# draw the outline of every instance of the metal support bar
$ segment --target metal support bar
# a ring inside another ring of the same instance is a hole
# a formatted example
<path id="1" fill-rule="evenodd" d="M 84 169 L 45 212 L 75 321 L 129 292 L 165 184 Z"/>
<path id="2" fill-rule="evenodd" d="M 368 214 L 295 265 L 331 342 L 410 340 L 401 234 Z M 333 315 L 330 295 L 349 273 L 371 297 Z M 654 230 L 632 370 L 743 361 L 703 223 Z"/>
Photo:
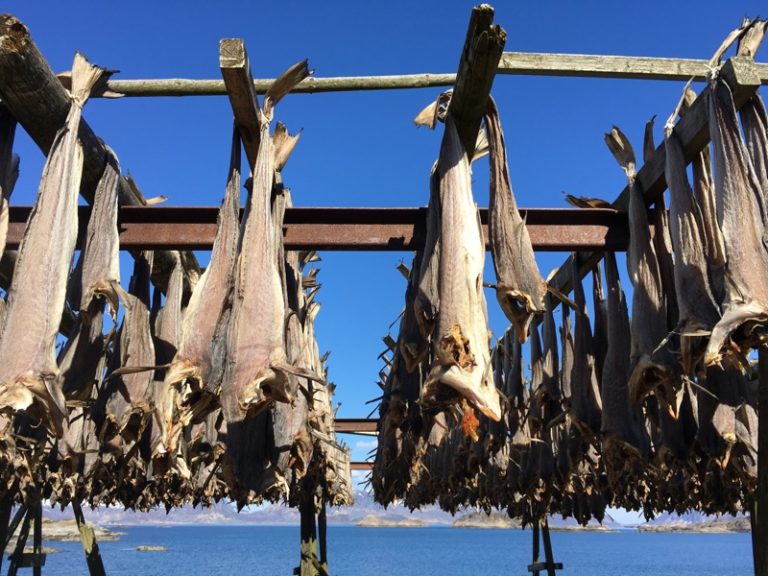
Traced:
<path id="1" fill-rule="evenodd" d="M 309 250 L 414 251 L 423 247 L 426 234 L 426 208 L 288 208 L 285 215 L 284 232 L 285 248 L 289 250 Z M 525 219 L 534 248 L 540 251 L 595 250 L 625 251 L 628 239 L 627 216 L 610 209 L 575 209 L 521 209 L 521 215 Z M 120 240 L 122 249 L 167 249 L 210 250 L 216 232 L 218 207 L 121 207 L 120 212 Z M 10 250 L 20 243 L 31 206 L 11 206 L 7 243 Z M 80 221 L 86 223 L 90 213 L 89 207 L 80 207 Z M 481 209 L 481 218 L 487 239 L 487 209 Z M 87 228 L 84 224 L 79 228 L 82 236 Z"/>

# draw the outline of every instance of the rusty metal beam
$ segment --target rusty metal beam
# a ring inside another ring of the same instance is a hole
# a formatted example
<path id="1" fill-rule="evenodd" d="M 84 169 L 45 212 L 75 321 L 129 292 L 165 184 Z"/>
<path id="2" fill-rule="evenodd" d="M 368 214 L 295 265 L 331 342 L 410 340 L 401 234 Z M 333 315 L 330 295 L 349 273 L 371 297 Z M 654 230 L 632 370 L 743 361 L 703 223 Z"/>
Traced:
<path id="1" fill-rule="evenodd" d="M 377 432 L 378 423 L 378 419 L 366 419 L 344 418 L 335 418 L 335 429 L 336 433 L 363 433 L 372 434 Z"/>
<path id="2" fill-rule="evenodd" d="M 412 251 L 422 248 L 425 238 L 426 208 L 287 208 L 284 229 L 286 250 L 303 250 Z M 601 250 L 625 251 L 628 238 L 627 217 L 611 209 L 522 209 L 521 214 L 526 221 L 534 248 L 540 251 Z M 120 212 L 120 240 L 122 249 L 210 250 L 215 235 L 218 207 L 149 207 L 121 207 Z M 18 247 L 31 206 L 11 206 L 8 239 L 9 250 Z M 90 208 L 80 207 L 81 222 L 86 223 Z M 481 218 L 487 238 L 487 210 L 481 209 Z M 79 229 L 84 233 L 86 227 L 84 223 Z"/>
<path id="3" fill-rule="evenodd" d="M 363 461 L 359 461 L 355 462 L 351 462 L 350 465 L 351 470 L 356 471 L 354 470 L 368 471 L 373 468 L 373 462 Z"/>

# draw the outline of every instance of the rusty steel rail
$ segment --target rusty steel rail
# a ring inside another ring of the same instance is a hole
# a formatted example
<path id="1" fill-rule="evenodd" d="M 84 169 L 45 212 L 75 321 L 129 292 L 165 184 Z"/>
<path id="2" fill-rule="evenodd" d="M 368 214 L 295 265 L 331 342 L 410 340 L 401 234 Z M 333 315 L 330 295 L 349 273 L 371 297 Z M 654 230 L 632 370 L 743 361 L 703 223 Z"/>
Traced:
<path id="1" fill-rule="evenodd" d="M 377 434 L 378 419 L 354 418 L 335 418 L 335 429 L 336 433 L 365 434 Z"/>
<path id="2" fill-rule="evenodd" d="M 370 471 L 373 467 L 373 462 L 365 461 L 354 461 L 350 463 L 350 469 L 354 471 L 357 470 L 366 471 Z"/>
<path id="3" fill-rule="evenodd" d="M 423 247 L 426 233 L 426 208 L 294 208 L 286 209 L 284 232 L 286 250 L 304 250 L 413 251 Z M 216 232 L 218 207 L 126 207 L 120 207 L 119 221 L 121 249 L 178 250 L 210 250 Z M 521 213 L 526 222 L 534 248 L 540 251 L 602 250 L 621 251 L 627 249 L 628 227 L 626 215 L 610 209 L 567 209 L 522 209 Z M 8 235 L 8 249 L 15 249 L 20 242 L 31 207 L 27 206 L 10 207 L 10 221 Z M 84 233 L 90 208 L 83 206 L 80 210 L 80 232 Z M 481 218 L 487 239 L 487 209 L 480 209 Z"/>

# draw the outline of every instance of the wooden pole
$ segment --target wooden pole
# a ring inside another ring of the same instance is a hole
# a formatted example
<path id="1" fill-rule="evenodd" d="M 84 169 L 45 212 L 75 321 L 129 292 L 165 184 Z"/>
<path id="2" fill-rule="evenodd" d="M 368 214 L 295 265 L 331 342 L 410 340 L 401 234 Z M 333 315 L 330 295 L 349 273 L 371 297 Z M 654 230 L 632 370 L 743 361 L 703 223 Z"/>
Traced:
<path id="1" fill-rule="evenodd" d="M 28 539 L 30 522 L 33 511 L 33 507 L 25 507 L 23 521 L 14 550 L 10 557 L 10 565 L 8 573 L 8 576 L 16 576 L 19 567 L 23 559 L 25 545 Z"/>
<path id="2" fill-rule="evenodd" d="M 318 529 L 319 558 L 320 568 L 323 576 L 327 576 L 329 572 L 327 549 L 327 526 L 326 503 L 322 496 L 319 496 L 318 513 L 317 519 Z"/>
<path id="3" fill-rule="evenodd" d="M 317 555 L 317 540 L 314 487 L 309 481 L 305 480 L 303 492 L 299 506 L 300 518 L 300 554 L 301 552 L 299 571 L 299 576 L 320 576 L 317 568 L 318 564 Z"/>
<path id="4" fill-rule="evenodd" d="M 72 100 L 33 41 L 27 28 L 21 21 L 9 14 L 1 14 L 0 19 L 0 97 L 6 106 L 44 154 L 48 153 L 56 133 L 65 122 Z M 87 201 L 92 202 L 94 193 L 107 161 L 107 147 L 93 132 L 86 121 L 82 119 L 79 130 L 79 138 L 83 148 L 84 158 L 82 181 L 80 193 Z M 164 292 L 175 260 L 168 251 L 156 251 L 153 270 L 153 280 Z M 119 190 L 119 200 L 122 205 L 143 205 L 145 201 L 140 191 L 126 179 L 121 176 Z M 183 254 L 187 270 L 199 266 L 192 252 Z"/>
<path id="5" fill-rule="evenodd" d="M 90 576 L 106 576 L 105 570 L 99 548 L 94 533 L 93 527 L 86 523 L 80 503 L 76 501 L 72 501 L 72 506 L 88 568 Z"/>
<path id="6" fill-rule="evenodd" d="M 3 546 L 3 548 L 0 552 L 0 569 L 1 571 L 3 559 L 5 555 L 5 548 L 8 537 L 10 525 L 10 518 L 13 505 L 10 498 L 5 497 L 0 504 L 0 542 Z"/>
<path id="7" fill-rule="evenodd" d="M 43 556 L 42 547 L 42 505 L 39 499 L 34 506 L 33 549 L 34 560 L 33 565 L 33 576 L 42 576 L 42 560 Z"/>
<path id="8" fill-rule="evenodd" d="M 575 77 L 651 80 L 684 81 L 689 79 L 704 80 L 709 69 L 708 60 L 693 59 L 600 55 L 503 52 L 496 74 L 507 75 Z M 421 74 L 333 77 L 310 77 L 301 82 L 292 92 L 305 94 L 335 92 L 431 88 L 453 86 L 457 75 L 449 73 L 422 73 Z M 127 97 L 162 97 L 219 96 L 227 94 L 227 87 L 224 81 L 216 79 L 163 78 L 159 79 L 114 79 L 107 82 L 108 89 Z M 265 93 L 275 79 L 254 79 L 252 83 L 254 92 L 260 95 Z M 768 85 L 768 64 L 760 63 L 756 65 L 762 85 Z"/>
<path id="9" fill-rule="evenodd" d="M 759 381 L 758 386 L 758 479 L 756 492 L 753 496 L 750 514 L 750 520 L 752 531 L 752 541 L 755 576 L 768 576 L 768 348 L 761 346 L 758 350 Z"/>

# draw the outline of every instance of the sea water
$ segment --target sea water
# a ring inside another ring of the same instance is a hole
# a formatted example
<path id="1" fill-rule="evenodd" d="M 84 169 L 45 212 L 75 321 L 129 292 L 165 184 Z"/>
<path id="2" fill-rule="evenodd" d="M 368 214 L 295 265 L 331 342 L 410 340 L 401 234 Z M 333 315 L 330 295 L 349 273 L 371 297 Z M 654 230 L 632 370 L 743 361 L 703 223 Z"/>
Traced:
<path id="1" fill-rule="evenodd" d="M 532 551 L 531 531 L 514 530 L 431 528 L 392 529 L 331 526 L 328 530 L 328 552 L 331 574 L 335 576 L 484 576 L 526 574 Z M 298 563 L 299 532 L 297 527 L 276 526 L 202 526 L 148 527 L 140 526 L 117 528 L 126 534 L 117 542 L 101 542 L 100 546 L 107 576 L 244 576 L 248 575 L 289 576 Z M 564 564 L 561 575 L 615 576 L 699 576 L 752 573 L 750 534 L 692 534 L 646 533 L 624 530 L 616 533 L 577 532 L 553 532 L 552 538 L 555 560 Z M 48 555 L 43 575 L 86 575 L 87 569 L 79 543 L 50 542 L 61 553 Z M 160 545 L 168 549 L 161 552 L 137 552 L 140 545 Z M 7 558 L 2 568 L 7 571 Z"/>

